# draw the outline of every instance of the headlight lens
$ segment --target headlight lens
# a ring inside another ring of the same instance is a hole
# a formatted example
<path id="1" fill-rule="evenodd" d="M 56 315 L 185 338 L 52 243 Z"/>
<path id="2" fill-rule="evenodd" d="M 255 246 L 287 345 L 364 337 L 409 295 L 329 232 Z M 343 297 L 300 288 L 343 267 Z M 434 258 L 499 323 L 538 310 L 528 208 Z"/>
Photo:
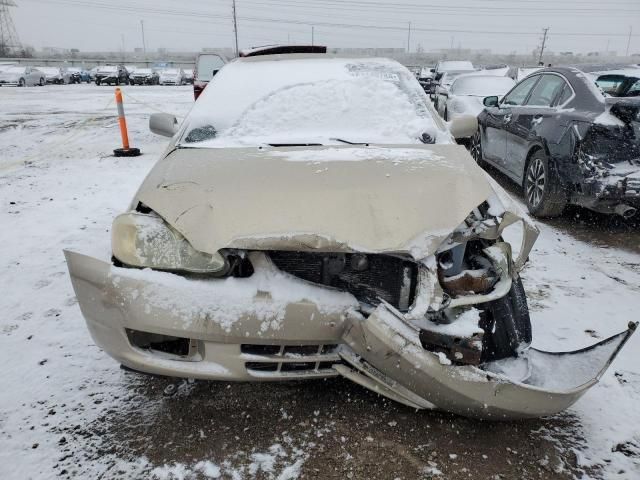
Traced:
<path id="1" fill-rule="evenodd" d="M 160 270 L 179 271 L 184 271 L 196 273 L 218 273 L 225 272 L 227 268 L 227 260 L 218 253 L 211 255 L 195 250 L 183 235 L 169 225 L 161 218 L 154 214 L 144 214 L 136 212 L 130 212 L 117 216 L 113 223 L 112 234 L 112 247 L 113 255 L 124 264 L 137 267 L 146 267 Z"/>

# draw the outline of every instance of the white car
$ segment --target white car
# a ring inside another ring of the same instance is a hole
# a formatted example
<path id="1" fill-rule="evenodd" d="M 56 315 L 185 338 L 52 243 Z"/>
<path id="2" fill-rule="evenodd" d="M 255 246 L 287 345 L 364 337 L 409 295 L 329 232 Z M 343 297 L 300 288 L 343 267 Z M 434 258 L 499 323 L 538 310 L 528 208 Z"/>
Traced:
<path id="1" fill-rule="evenodd" d="M 491 75 L 482 75 L 469 74 L 456 77 L 448 88 L 448 91 L 441 94 L 441 99 L 438 104 L 438 113 L 447 121 L 462 115 L 471 115 L 476 116 L 484 109 L 483 100 L 485 97 L 494 96 L 501 98 L 515 85 L 515 81 L 508 77 L 503 77 Z"/>
<path id="2" fill-rule="evenodd" d="M 440 76 L 439 80 L 435 83 L 433 99 L 436 110 L 440 113 L 440 105 L 442 101 L 446 98 L 449 89 L 454 80 L 455 80 L 458 76 L 473 73 L 469 71 L 463 70 L 465 71 L 454 71 L 446 72 Z"/>
<path id="3" fill-rule="evenodd" d="M 45 75 L 45 80 L 47 84 L 66 84 L 70 83 L 70 78 L 71 74 L 66 70 L 59 67 L 37 67 L 39 71 L 43 72 Z"/>
<path id="4" fill-rule="evenodd" d="M 19 87 L 40 85 L 41 86 L 45 84 L 46 80 L 45 74 L 36 68 L 29 66 L 12 66 L 0 73 L 0 86 L 19 86 Z"/>
<path id="5" fill-rule="evenodd" d="M 160 74 L 160 85 L 185 85 L 185 75 L 183 69 L 169 68 L 164 70 Z"/>

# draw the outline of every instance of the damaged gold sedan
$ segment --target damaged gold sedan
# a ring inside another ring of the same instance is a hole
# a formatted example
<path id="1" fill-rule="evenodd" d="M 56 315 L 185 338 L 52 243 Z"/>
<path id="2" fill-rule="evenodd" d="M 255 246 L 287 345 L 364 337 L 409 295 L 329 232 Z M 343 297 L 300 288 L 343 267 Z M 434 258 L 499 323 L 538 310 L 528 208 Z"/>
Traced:
<path id="1" fill-rule="evenodd" d="M 113 220 L 111 261 L 65 251 L 72 282 L 87 324 L 96 343 L 123 365 L 142 372 L 199 379 L 256 381 L 317 378 L 339 375 L 413 408 L 440 408 L 468 416 L 498 419 L 532 417 L 556 413 L 572 404 L 602 375 L 635 327 L 580 352 L 546 353 L 530 347 L 532 334 L 526 298 L 519 275 L 538 234 L 534 224 L 452 139 L 476 129 L 475 118 L 460 118 L 448 125 L 440 122 L 418 82 L 407 69 L 390 60 L 338 58 L 322 54 L 243 57 L 222 67 L 178 130 L 175 118 L 164 114 L 152 115 L 151 130 L 174 138 L 136 194 L 128 211 Z M 505 229 L 518 226 L 521 234 L 517 246 L 504 240 Z"/>

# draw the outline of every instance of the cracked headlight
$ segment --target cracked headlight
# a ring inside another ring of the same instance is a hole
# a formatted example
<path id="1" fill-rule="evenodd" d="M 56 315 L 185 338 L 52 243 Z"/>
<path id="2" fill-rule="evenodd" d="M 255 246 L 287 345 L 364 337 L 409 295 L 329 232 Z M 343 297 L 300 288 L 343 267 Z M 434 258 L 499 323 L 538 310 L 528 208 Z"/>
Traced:
<path id="1" fill-rule="evenodd" d="M 227 269 L 227 260 L 218 253 L 212 255 L 195 250 L 182 234 L 173 228 L 157 215 L 134 212 L 130 212 L 117 216 L 113 223 L 112 234 L 112 248 L 113 256 L 122 263 L 130 266 L 160 270 L 223 274 Z"/>

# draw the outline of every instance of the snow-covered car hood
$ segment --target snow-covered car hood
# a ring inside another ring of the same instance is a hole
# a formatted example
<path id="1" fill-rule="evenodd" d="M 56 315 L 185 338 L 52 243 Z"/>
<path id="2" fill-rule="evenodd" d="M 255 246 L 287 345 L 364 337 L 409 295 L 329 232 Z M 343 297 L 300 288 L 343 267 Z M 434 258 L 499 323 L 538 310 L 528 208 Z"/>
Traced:
<path id="1" fill-rule="evenodd" d="M 430 255 L 475 208 L 496 193 L 486 174 L 473 161 L 463 146 L 454 145 L 396 146 L 266 147 L 215 149 L 183 148 L 172 151 L 153 168 L 136 195 L 132 208 L 141 202 L 156 212 L 187 238 L 196 250 L 213 254 L 224 248 L 380 252 L 409 254 L 417 260 Z"/>

